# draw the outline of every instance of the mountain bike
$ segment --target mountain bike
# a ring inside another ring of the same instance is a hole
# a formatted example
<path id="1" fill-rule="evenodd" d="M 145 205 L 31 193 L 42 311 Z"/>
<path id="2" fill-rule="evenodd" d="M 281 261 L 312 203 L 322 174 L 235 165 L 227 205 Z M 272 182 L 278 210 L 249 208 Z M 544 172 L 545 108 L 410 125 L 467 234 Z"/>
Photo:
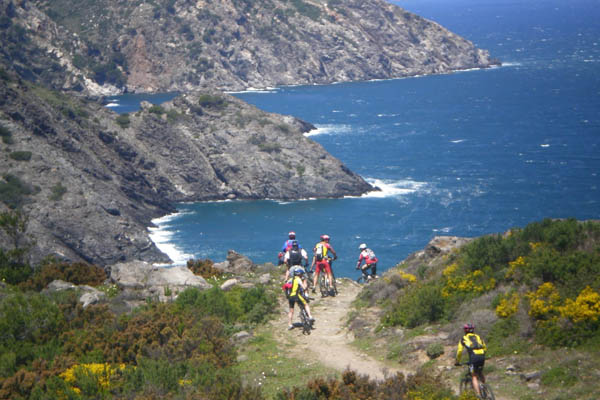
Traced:
<path id="1" fill-rule="evenodd" d="M 376 279 L 372 274 L 367 273 L 367 272 L 370 268 L 371 267 L 366 268 L 362 268 L 358 267 L 359 268 L 356 268 L 361 270 L 361 276 L 355 280 L 358 283 L 367 283 L 372 281 Z"/>
<path id="2" fill-rule="evenodd" d="M 334 296 L 338 294 L 337 288 L 335 280 L 335 276 L 333 272 L 332 265 L 333 260 L 329 260 L 332 274 L 333 282 L 330 282 L 327 274 L 324 269 L 319 275 L 319 289 L 322 297 L 330 296 Z"/>
<path id="3" fill-rule="evenodd" d="M 475 392 L 472 382 L 472 376 L 467 364 L 460 364 L 463 365 L 467 365 L 466 373 L 462 375 L 459 382 L 459 395 L 468 390 Z M 490 386 L 483 382 L 478 377 L 480 392 L 479 398 L 483 400 L 495 400 L 495 397 Z"/>
<path id="4" fill-rule="evenodd" d="M 304 306 L 300 306 L 300 312 L 299 310 L 300 319 L 302 326 L 302 330 L 303 334 L 308 335 L 310 335 L 312 328 L 312 324 L 309 318 Z"/>

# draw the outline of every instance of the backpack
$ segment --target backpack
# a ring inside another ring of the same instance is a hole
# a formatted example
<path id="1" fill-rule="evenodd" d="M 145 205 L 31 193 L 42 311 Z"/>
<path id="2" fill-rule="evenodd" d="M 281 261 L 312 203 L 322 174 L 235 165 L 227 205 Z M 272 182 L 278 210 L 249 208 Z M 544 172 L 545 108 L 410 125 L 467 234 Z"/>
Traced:
<path id="1" fill-rule="evenodd" d="M 287 298 L 289 299 L 293 285 L 292 284 L 292 280 L 287 280 L 282 286 L 282 290 L 283 290 L 286 297 Z"/>
<path id="2" fill-rule="evenodd" d="M 288 261 L 290 266 L 299 265 L 301 265 L 302 261 L 302 254 L 300 250 L 298 249 L 290 249 L 289 252 L 289 257 Z"/>
<path id="3" fill-rule="evenodd" d="M 317 261 L 321 261 L 327 257 L 327 248 L 324 243 L 321 242 L 317 244 L 315 248 L 315 253 L 316 259 Z"/>
<path id="4" fill-rule="evenodd" d="M 474 334 L 470 334 L 465 337 L 469 340 L 471 346 L 468 346 L 465 342 L 465 338 L 463 337 L 462 343 L 469 353 L 471 353 L 475 350 L 478 350 L 483 349 L 483 345 L 478 341 L 480 340 L 478 336 Z"/>
<path id="5" fill-rule="evenodd" d="M 375 260 L 376 262 L 376 257 L 375 253 L 370 249 L 368 248 L 366 249 L 368 257 L 371 260 Z"/>

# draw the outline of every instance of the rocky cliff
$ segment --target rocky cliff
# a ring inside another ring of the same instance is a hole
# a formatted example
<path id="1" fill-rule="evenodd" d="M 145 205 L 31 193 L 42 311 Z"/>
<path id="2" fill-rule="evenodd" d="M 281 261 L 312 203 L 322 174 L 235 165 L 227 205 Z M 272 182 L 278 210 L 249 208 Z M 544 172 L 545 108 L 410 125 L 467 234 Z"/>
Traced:
<path id="1" fill-rule="evenodd" d="M 48 254 L 106 265 L 126 260 L 167 261 L 147 236 L 151 219 L 174 211 L 174 202 L 219 199 L 288 199 L 358 195 L 374 189 L 302 133 L 311 125 L 291 117 L 265 113 L 217 90 L 390 78 L 435 73 L 493 65 L 488 53 L 435 24 L 381 0 L 177 0 L 125 1 L 91 0 L 5 0 L 0 3 L 0 210 L 21 209 L 28 218 L 27 232 L 35 261 Z M 162 106 L 143 105 L 142 111 L 120 117 L 88 98 L 126 91 L 160 91 L 179 90 L 183 95 Z"/>
<path id="2" fill-rule="evenodd" d="M 174 202 L 222 199 L 289 199 L 359 195 L 373 188 L 323 149 L 320 145 L 303 135 L 309 125 L 292 117 L 266 113 L 233 97 L 216 92 L 188 93 L 160 106 L 145 105 L 138 113 L 119 116 L 95 102 L 83 101 L 4 74 L 0 81 L 0 127 L 2 134 L 0 158 L 0 206 L 21 207 L 29 216 L 28 232 L 34 237 L 36 255 L 56 254 L 71 259 L 82 259 L 102 265 L 132 258 L 151 261 L 166 260 L 149 239 L 146 230 L 152 219 L 173 211 Z"/>
<path id="3" fill-rule="evenodd" d="M 103 94 L 125 90 L 134 92 L 189 91 L 206 85 L 231 90 L 301 84 L 314 84 L 404 77 L 425 74 L 445 73 L 455 70 L 488 67 L 495 63 L 486 51 L 478 49 L 470 42 L 429 21 L 382 0 L 166 0 L 117 2 L 102 0 L 72 2 L 67 0 L 14 1 L 9 21 L 17 22 L 31 33 L 31 41 L 54 58 L 53 66 L 69 71 L 64 87 L 96 94 Z M 24 62 L 20 67 L 35 75 L 36 71 Z"/>

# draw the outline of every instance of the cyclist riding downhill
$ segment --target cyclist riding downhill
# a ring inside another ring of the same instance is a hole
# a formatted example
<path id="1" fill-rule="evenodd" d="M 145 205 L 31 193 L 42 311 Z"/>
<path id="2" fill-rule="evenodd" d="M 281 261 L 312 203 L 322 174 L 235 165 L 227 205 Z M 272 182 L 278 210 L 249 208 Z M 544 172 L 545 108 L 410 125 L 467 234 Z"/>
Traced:
<path id="1" fill-rule="evenodd" d="M 487 350 L 486 344 L 480 336 L 474 333 L 474 325 L 470 323 L 463 325 L 464 335 L 459 341 L 457 350 L 455 366 L 459 366 L 460 364 L 461 356 L 464 349 L 467 351 L 469 358 L 468 364 L 472 379 L 472 385 L 478 397 L 481 397 L 481 392 L 479 382 L 485 383 L 485 377 L 483 373 L 483 369 L 485 361 L 485 354 Z"/>
<path id="2" fill-rule="evenodd" d="M 363 242 L 359 247 L 360 252 L 356 267 L 357 270 L 361 269 L 362 275 L 361 279 L 365 282 L 377 278 L 376 272 L 377 268 L 377 264 L 378 260 L 374 252 Z M 365 264 L 361 268 L 361 264 L 364 260 Z M 368 274 L 369 269 L 371 270 L 371 275 Z"/>
<path id="3" fill-rule="evenodd" d="M 333 260 L 337 260 L 337 255 L 330 243 L 330 237 L 325 234 L 320 237 L 321 241 L 316 244 L 313 250 L 313 257 L 311 267 L 315 271 L 313 279 L 315 283 L 315 286 L 318 281 L 321 270 L 325 271 L 332 286 L 334 286 L 334 279 L 331 265 Z M 311 291 L 315 292 L 315 287 Z"/>
<path id="4" fill-rule="evenodd" d="M 303 281 L 303 276 L 304 274 L 303 269 L 298 268 L 293 271 L 292 278 L 285 283 L 283 287 L 286 293 L 289 305 L 288 322 L 288 330 L 292 330 L 294 326 L 292 322 L 294 311 L 294 306 L 297 302 L 299 307 L 303 307 L 307 312 L 311 325 L 316 321 L 312 316 L 308 303 L 308 299 L 306 293 L 306 287 Z"/>

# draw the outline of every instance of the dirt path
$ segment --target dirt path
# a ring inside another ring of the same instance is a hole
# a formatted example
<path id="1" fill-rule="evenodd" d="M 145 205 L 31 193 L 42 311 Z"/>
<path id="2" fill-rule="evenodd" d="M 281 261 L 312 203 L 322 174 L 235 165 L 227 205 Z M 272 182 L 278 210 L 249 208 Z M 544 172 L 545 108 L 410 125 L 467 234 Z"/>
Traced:
<path id="1" fill-rule="evenodd" d="M 348 279 L 340 279 L 338 284 L 339 292 L 338 296 L 321 298 L 319 294 L 310 294 L 316 299 L 310 302 L 312 313 L 316 320 L 315 328 L 310 335 L 303 335 L 300 327 L 290 331 L 286 330 L 288 308 L 287 303 L 282 303 L 282 311 L 280 317 L 276 322 L 275 337 L 283 345 L 293 349 L 293 355 L 301 358 L 308 356 L 309 359 L 318 361 L 322 364 L 343 372 L 348 367 L 362 375 L 369 375 L 371 379 L 382 380 L 386 375 L 391 375 L 397 372 L 406 372 L 399 369 L 391 369 L 349 344 L 354 340 L 353 334 L 346 329 L 346 317 L 351 307 L 352 302 L 361 290 L 361 286 Z M 298 321 L 297 308 L 294 313 L 294 322 Z"/>

